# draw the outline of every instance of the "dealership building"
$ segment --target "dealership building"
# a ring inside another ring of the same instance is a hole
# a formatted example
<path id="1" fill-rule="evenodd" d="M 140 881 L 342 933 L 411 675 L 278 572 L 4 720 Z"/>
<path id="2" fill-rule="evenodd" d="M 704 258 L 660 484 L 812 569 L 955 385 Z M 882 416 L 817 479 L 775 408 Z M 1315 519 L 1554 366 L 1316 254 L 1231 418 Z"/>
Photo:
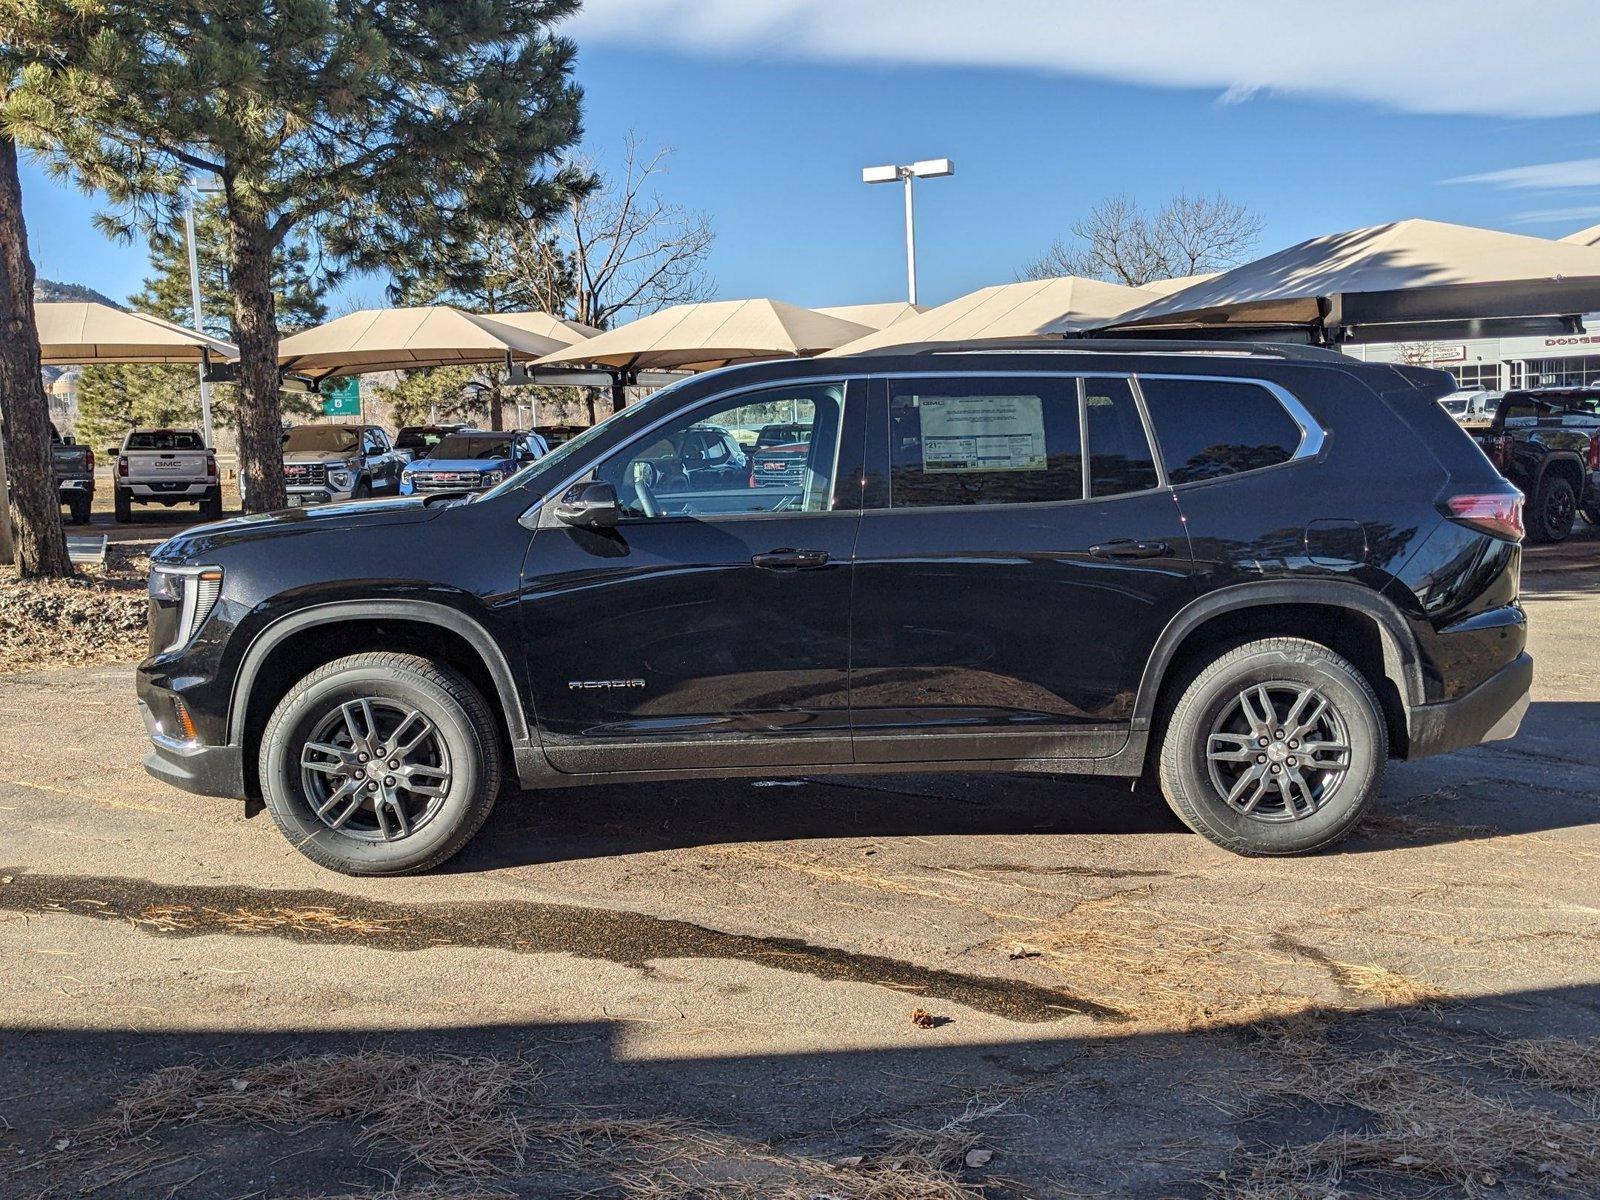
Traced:
<path id="1" fill-rule="evenodd" d="M 1450 371 L 1462 390 L 1502 390 L 1526 387 L 1600 385 L 1600 314 L 1590 314 L 1583 320 L 1586 332 L 1403 343 L 1348 344 L 1341 347 L 1345 352 L 1368 361 L 1411 362 Z M 1561 238 L 1560 242 L 1600 247 L 1600 224 Z"/>

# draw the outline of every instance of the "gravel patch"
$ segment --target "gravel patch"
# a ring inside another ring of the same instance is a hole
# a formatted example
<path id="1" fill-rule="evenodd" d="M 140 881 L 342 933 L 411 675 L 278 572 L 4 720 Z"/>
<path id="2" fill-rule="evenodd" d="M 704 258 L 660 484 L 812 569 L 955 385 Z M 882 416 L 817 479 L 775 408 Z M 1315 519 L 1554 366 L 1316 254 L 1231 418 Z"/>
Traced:
<path id="1" fill-rule="evenodd" d="M 20 580 L 9 574 L 0 577 L 0 675 L 68 666 L 137 661 L 146 654 L 146 592 L 147 554 L 111 546 L 104 568 L 84 568 L 73 580 Z"/>

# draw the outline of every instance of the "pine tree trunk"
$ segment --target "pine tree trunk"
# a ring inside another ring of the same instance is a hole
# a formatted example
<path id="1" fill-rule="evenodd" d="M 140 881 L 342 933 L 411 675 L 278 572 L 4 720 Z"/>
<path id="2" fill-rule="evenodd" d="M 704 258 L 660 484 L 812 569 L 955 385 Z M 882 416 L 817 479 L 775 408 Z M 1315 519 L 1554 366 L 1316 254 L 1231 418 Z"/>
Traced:
<path id="1" fill-rule="evenodd" d="M 247 512 L 262 512 L 283 508 L 286 504 L 282 466 L 282 428 L 275 301 L 272 285 L 273 240 L 264 215 L 240 210 L 236 203 L 230 209 L 231 282 L 235 337 L 240 353 L 238 376 L 239 392 L 236 422 Z"/>
<path id="2" fill-rule="evenodd" d="M 0 409 L 4 418 L 4 446 L 11 489 L 11 507 L 18 569 L 24 577 L 67 577 L 73 574 L 61 521 L 59 498 L 51 467 L 49 410 L 40 372 L 40 347 L 33 307 L 34 269 L 28 252 L 16 146 L 10 138 L 0 138 Z"/>

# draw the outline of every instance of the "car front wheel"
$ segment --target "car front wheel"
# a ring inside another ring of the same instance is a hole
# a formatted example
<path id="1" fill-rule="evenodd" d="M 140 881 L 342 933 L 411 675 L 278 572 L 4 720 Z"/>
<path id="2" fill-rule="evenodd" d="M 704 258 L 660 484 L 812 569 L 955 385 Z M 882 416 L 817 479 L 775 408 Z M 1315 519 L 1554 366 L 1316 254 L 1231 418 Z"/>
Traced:
<path id="1" fill-rule="evenodd" d="M 292 687 L 273 713 L 263 734 L 259 776 L 266 807 L 283 833 L 298 850 L 321 865 L 350 875 L 393 875 L 427 870 L 453 856 L 473 837 L 489 815 L 501 782 L 501 744 L 485 701 L 471 684 L 450 668 L 418 656 L 377 651 L 345 657 L 318 668 Z"/>
<path id="2" fill-rule="evenodd" d="M 1288 855 L 1314 851 L 1338 841 L 1355 825 L 1379 787 L 1388 753 L 1387 727 L 1380 702 L 1365 678 L 1349 661 L 1321 644 L 1297 638 L 1272 638 L 1240 645 L 1201 670 L 1182 692 L 1163 734 L 1159 763 L 1160 786 L 1171 808 L 1191 829 L 1228 850 L 1245 855 Z"/>
<path id="3" fill-rule="evenodd" d="M 1539 482 L 1528 518 L 1528 533 L 1530 540 L 1545 543 L 1555 543 L 1563 541 L 1572 533 L 1578 506 L 1576 492 L 1569 480 L 1551 471 Z"/>

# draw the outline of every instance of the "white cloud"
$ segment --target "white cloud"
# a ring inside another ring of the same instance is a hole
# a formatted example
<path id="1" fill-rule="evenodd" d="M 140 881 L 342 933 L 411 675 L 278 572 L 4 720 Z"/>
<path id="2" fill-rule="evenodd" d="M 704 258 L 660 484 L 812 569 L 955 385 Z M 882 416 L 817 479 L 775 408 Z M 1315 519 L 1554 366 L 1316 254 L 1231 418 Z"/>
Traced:
<path id="1" fill-rule="evenodd" d="M 612 44 L 707 56 L 1028 69 L 1146 84 L 1214 89 L 1231 103 L 1262 92 L 1362 101 L 1413 112 L 1538 117 L 1600 113 L 1600 73 L 1593 64 L 1600 9 L 1590 0 L 1350 0 L 1335 6 L 1309 6 L 1289 0 L 1126 0 L 1108 5 L 1101 0 L 589 0 L 567 29 L 585 45 Z"/>
<path id="2" fill-rule="evenodd" d="M 1513 215 L 1512 222 L 1519 224 L 1556 224 L 1572 226 L 1587 225 L 1600 220 L 1600 205 L 1587 205 L 1561 208 L 1549 208 L 1523 211 Z"/>
<path id="3" fill-rule="evenodd" d="M 1600 157 L 1528 165 L 1457 177 L 1443 181 L 1447 183 L 1465 183 L 1490 184 L 1503 188 L 1524 189 L 1590 188 L 1600 186 Z"/>

